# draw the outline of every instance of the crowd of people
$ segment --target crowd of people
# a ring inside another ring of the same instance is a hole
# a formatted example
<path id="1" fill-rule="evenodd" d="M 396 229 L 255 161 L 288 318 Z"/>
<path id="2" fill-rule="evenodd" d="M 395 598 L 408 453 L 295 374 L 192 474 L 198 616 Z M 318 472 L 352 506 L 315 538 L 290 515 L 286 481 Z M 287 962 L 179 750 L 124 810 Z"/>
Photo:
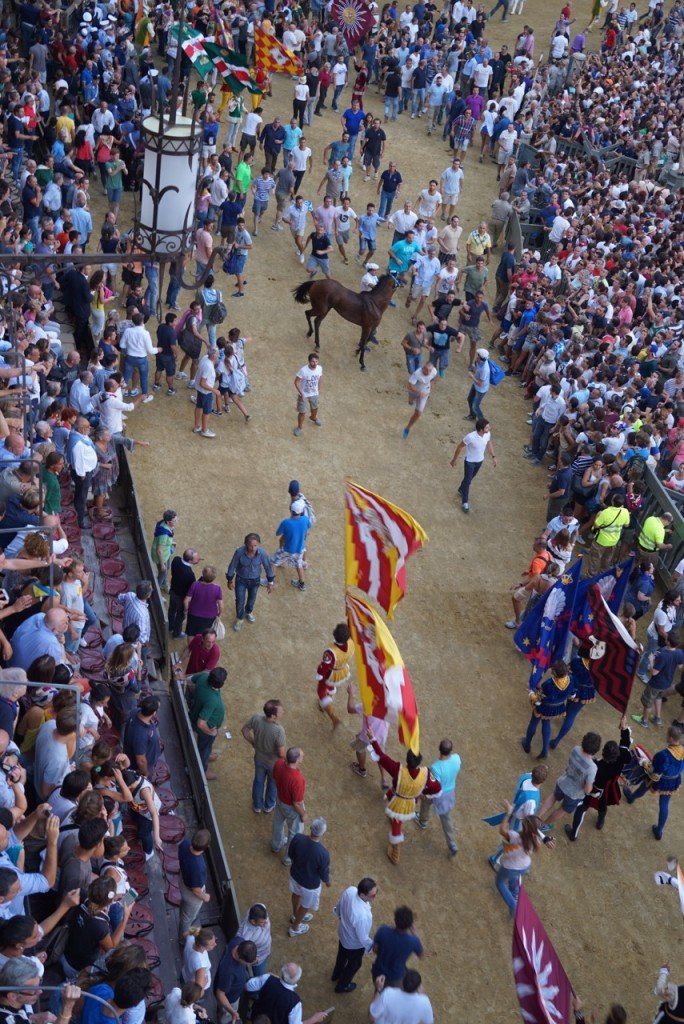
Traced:
<path id="1" fill-rule="evenodd" d="M 252 59 L 255 24 L 274 34 L 302 63 L 292 86 L 292 118 L 276 111 L 268 75 L 256 69 L 263 98 L 254 106 L 219 83 L 197 81 L 173 31 L 179 12 L 167 1 L 138 19 L 131 0 L 83 4 L 79 29 L 70 34 L 45 0 L 25 0 L 0 35 L 4 180 L 0 184 L 0 246 L 6 313 L 2 321 L 0 438 L 3 589 L 0 593 L 0 977 L 2 1014 L 29 1022 L 45 970 L 66 984 L 49 1002 L 60 1023 L 100 1024 L 113 1013 L 140 1023 L 154 986 L 145 948 L 128 940 L 129 919 L 139 897 L 128 875 L 161 849 L 159 698 L 152 692 L 150 582 L 118 590 L 106 641 L 84 552 L 96 550 L 81 532 L 112 524 L 109 497 L 119 474 L 117 450 L 147 443 L 132 437 L 126 419 L 162 391 L 173 400 L 181 382 L 194 394 L 194 433 L 213 440 L 212 418 L 237 409 L 248 423 L 249 343 L 219 285 L 218 268 L 236 279 L 231 301 L 245 297 L 250 251 L 289 229 L 293 263 L 330 279 L 335 261 L 359 263 L 359 291 L 372 292 L 386 269 L 406 291 L 407 441 L 450 362 L 468 344 L 467 432 L 450 462 L 464 457 L 461 509 L 471 511 L 470 487 L 494 444 L 483 404 L 503 373 L 490 354 L 497 354 L 529 404 L 530 440 L 520 455 L 549 475 L 546 524 L 512 598 L 511 630 L 581 553 L 588 576 L 635 552 L 634 569 L 620 618 L 634 637 L 638 619 L 653 612 L 639 667 L 641 712 L 621 719 L 613 739 L 587 730 L 549 793 L 547 759 L 595 696 L 582 644 L 530 693 L 531 718 L 521 745 L 528 755 L 541 725 L 540 763 L 520 777 L 500 828 L 502 843 L 489 859 L 501 897 L 512 914 L 536 850 L 557 846 L 556 821 L 574 843 L 590 808 L 603 830 L 609 808 L 656 792 L 660 804 L 652 835 L 660 841 L 684 766 L 684 709 L 664 728 L 663 703 L 684 695 L 676 674 L 684 659 L 678 631 L 684 619 L 684 558 L 675 568 L 673 589 L 655 600 L 657 559 L 671 548 L 671 515 L 642 515 L 645 465 L 656 470 L 675 501 L 684 491 L 684 436 L 681 267 L 683 192 L 660 182 L 682 152 L 681 5 L 650 1 L 646 12 L 613 0 L 597 6 L 586 28 L 563 6 L 551 36 L 548 63 L 535 70 L 535 30 L 520 20 L 515 41 L 494 51 L 487 41 L 487 20 L 523 15 L 524 0 L 499 0 L 491 13 L 469 0 L 376 8 L 376 27 L 353 53 L 322 4 L 196 4 L 187 10 L 191 27 L 211 37 L 218 20 L 238 53 Z M 237 1021 L 249 1001 L 254 1021 L 301 1024 L 300 965 L 289 961 L 270 973 L 271 921 L 265 904 L 252 905 L 213 969 L 216 933 L 199 922 L 209 898 L 208 831 L 200 827 L 179 844 L 181 980 L 164 1001 L 172 1024 L 194 1024 L 212 991 L 222 1020 Z M 429 768 L 413 751 L 397 762 L 385 752 L 389 723 L 365 715 L 351 680 L 353 644 L 343 622 L 336 627 L 315 674 L 319 706 L 336 730 L 336 690 L 346 688 L 346 710 L 358 725 L 350 770 L 363 779 L 376 761 L 389 824 L 388 859 L 397 866 L 407 821 L 424 831 L 436 812 L 451 860 L 459 853 L 453 813 L 461 761 L 449 738 L 441 739 Z M 223 587 L 193 547 L 176 554 L 177 514 L 169 508 L 156 525 L 150 548 L 173 639 L 183 642 L 177 662 L 206 779 L 216 780 L 214 742 L 224 724 Z M 292 940 L 309 933 L 331 877 L 325 818 L 307 819 L 303 750 L 287 743 L 281 702 L 271 699 L 241 727 L 254 752 L 253 812 L 272 815 L 271 848 L 288 868 Z M 168 105 L 177 63 L 203 134 L 194 249 L 174 261 L 163 297 L 160 265 L 140 246 L 123 193 L 138 190 L 143 169 L 142 118 Z M 381 1024 L 433 1024 L 433 1009 L 410 958 L 425 953 L 409 906 L 397 906 L 392 924 L 373 925 L 374 878 L 364 877 L 339 892 L 334 992 L 351 993 L 365 956 L 372 953 L 370 1017 Z M 311 503 L 293 479 L 272 554 L 249 532 L 227 566 L 226 586 L 235 593 L 234 631 L 253 623 L 261 585 L 271 592 L 279 565 L 293 570 L 292 586 L 305 592 L 307 534 L 317 520 Z M 486 218 L 464 237 L 457 211 L 470 149 L 497 166 L 497 195 Z M 313 352 L 295 376 L 297 438 L 308 420 L 319 428 L 322 366 Z M 409 182 L 402 172 L 401 120 L 424 120 L 426 178 Z M 681 1017 L 684 995 L 662 969 L 657 988 L 663 1021 Z M 316 116 L 331 124 L 320 178 L 305 131 Z M 651 763 L 635 763 L 631 732 L 665 729 Z M 355 162 L 376 200 L 353 206 Z M 194 270 L 198 290 L 186 309 L 178 309 L 181 282 Z M 94 253 L 128 258 L 94 265 L 63 258 Z M 75 352 L 62 344 L 63 310 L 73 326 Z M 30 255 L 40 256 L 29 284 L 21 271 Z M 383 117 L 366 109 L 376 88 Z M 602 16 L 601 42 L 586 54 Z M 617 1005 L 608 1020 L 627 1019 Z"/>

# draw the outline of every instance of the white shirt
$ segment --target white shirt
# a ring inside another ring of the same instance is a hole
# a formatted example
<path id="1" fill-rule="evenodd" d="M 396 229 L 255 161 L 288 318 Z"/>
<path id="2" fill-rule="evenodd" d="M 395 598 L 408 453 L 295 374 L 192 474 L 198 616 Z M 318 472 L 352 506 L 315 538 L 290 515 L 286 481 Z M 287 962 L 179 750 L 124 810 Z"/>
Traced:
<path id="1" fill-rule="evenodd" d="M 568 39 L 563 35 L 560 34 L 555 36 L 551 44 L 551 54 L 554 59 L 560 59 L 564 57 L 568 49 Z"/>
<path id="2" fill-rule="evenodd" d="M 292 165 L 292 170 L 296 172 L 305 172 L 307 168 L 307 162 L 313 153 L 309 147 L 301 148 L 298 146 L 291 151 Z"/>
<path id="3" fill-rule="evenodd" d="M 216 369 L 209 355 L 205 355 L 200 361 L 196 375 L 197 391 L 201 394 L 210 394 L 216 380 Z M 199 386 L 202 380 L 206 380 L 206 386 Z"/>
<path id="4" fill-rule="evenodd" d="M 346 211 L 343 206 L 335 207 L 335 227 L 337 232 L 346 232 L 350 230 L 354 222 L 357 218 L 356 214 L 350 206 Z"/>
<path id="5" fill-rule="evenodd" d="M 259 127 L 263 122 L 263 119 L 260 115 L 250 111 L 245 117 L 243 127 L 243 133 L 251 136 L 256 135 Z"/>
<path id="6" fill-rule="evenodd" d="M 442 200 L 441 194 L 437 189 L 432 195 L 427 189 L 423 189 L 420 194 L 418 212 L 421 217 L 433 217 Z"/>
<path id="7" fill-rule="evenodd" d="M 219 177 L 214 179 L 210 188 L 210 198 L 212 205 L 219 206 L 228 198 L 228 187 L 226 181 Z"/>
<path id="8" fill-rule="evenodd" d="M 389 221 L 397 232 L 401 234 L 405 234 L 414 227 L 418 219 L 418 215 L 412 211 L 406 212 L 402 209 L 396 211 L 389 216 Z"/>
<path id="9" fill-rule="evenodd" d="M 386 987 L 372 1002 L 369 1009 L 370 1017 L 378 1024 L 433 1024 L 434 1018 L 432 1007 L 429 998 L 421 992 L 407 993 L 400 988 Z"/>
<path id="10" fill-rule="evenodd" d="M 549 236 L 550 242 L 558 243 L 562 240 L 566 232 L 570 227 L 570 222 L 564 217 L 560 215 L 557 215 L 554 220 Z"/>
<path id="11" fill-rule="evenodd" d="M 491 435 L 490 431 L 486 431 L 482 436 L 476 431 L 472 431 L 463 437 L 463 443 L 465 446 L 465 461 L 476 463 L 483 462 L 486 448 L 490 441 Z"/>
<path id="12" fill-rule="evenodd" d="M 319 364 L 314 370 L 307 364 L 298 371 L 296 377 L 302 382 L 301 387 L 302 394 L 306 397 L 316 397 L 319 393 L 319 380 L 322 375 L 322 368 Z"/>
<path id="13" fill-rule="evenodd" d="M 332 69 L 334 84 L 336 86 L 344 85 L 347 79 L 347 69 L 345 63 L 337 62 Z"/>
<path id="14" fill-rule="evenodd" d="M 120 348 L 125 350 L 127 355 L 132 358 L 140 358 L 144 357 L 148 354 L 156 354 L 157 348 L 153 345 L 149 332 L 142 326 L 132 326 L 125 329 L 120 340 Z"/>
<path id="15" fill-rule="evenodd" d="M 78 477 L 85 477 L 86 474 L 94 471 L 97 465 L 97 457 L 95 449 L 89 443 L 76 441 L 73 446 L 70 458 L 70 464 Z"/>
<path id="16" fill-rule="evenodd" d="M 98 399 L 97 406 L 100 417 L 101 425 L 114 434 L 120 434 L 123 430 L 123 412 L 132 412 L 135 407 L 134 403 L 124 403 L 116 394 L 108 393 L 104 393 L 105 397 L 102 394 Z"/>
<path id="17" fill-rule="evenodd" d="M 454 289 L 459 273 L 458 268 L 454 267 L 453 271 L 449 270 L 447 266 L 443 266 L 438 275 L 437 293 L 446 295 L 449 291 Z"/>
<path id="18" fill-rule="evenodd" d="M 437 373 L 437 368 L 431 365 L 429 374 L 423 373 L 422 368 L 410 375 L 409 381 L 412 386 L 426 396 L 431 392 L 431 384 Z"/>
<path id="19" fill-rule="evenodd" d="M 189 934 L 186 939 L 183 951 L 181 973 L 184 982 L 194 980 L 196 971 L 204 967 L 206 980 L 205 992 L 210 989 L 212 971 L 210 957 L 208 951 L 195 951 L 195 937 Z"/>
<path id="20" fill-rule="evenodd" d="M 361 292 L 370 292 L 375 288 L 378 283 L 379 279 L 375 272 L 369 271 L 363 275 L 360 284 Z"/>
<path id="21" fill-rule="evenodd" d="M 371 904 L 360 897 L 357 891 L 357 887 L 352 885 L 345 890 L 334 908 L 334 912 L 339 919 L 338 932 L 339 941 L 344 948 L 349 950 L 363 948 L 367 953 L 372 949 L 373 943 L 370 933 L 372 926 L 372 909 Z"/>
<path id="22" fill-rule="evenodd" d="M 164 1004 L 165 1018 L 168 1024 L 195 1024 L 195 1012 L 193 1006 L 183 1007 L 180 1004 L 181 990 L 177 986 L 167 995 Z"/>
<path id="23" fill-rule="evenodd" d="M 478 88 L 484 88 L 488 87 L 491 78 L 493 74 L 493 70 L 491 65 L 478 65 L 475 70 L 473 77 L 474 85 Z"/>
<path id="24" fill-rule="evenodd" d="M 108 109 L 103 112 L 98 108 L 93 114 L 92 117 L 91 122 L 94 129 L 97 133 L 102 134 L 105 128 L 112 129 L 114 128 L 116 123 L 112 112 Z"/>

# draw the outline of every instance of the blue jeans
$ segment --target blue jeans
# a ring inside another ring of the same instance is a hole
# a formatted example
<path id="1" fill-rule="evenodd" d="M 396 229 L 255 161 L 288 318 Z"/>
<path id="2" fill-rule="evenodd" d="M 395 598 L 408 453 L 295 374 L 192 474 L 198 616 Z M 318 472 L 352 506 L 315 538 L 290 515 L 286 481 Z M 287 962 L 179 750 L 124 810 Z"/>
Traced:
<path id="1" fill-rule="evenodd" d="M 252 788 L 252 804 L 254 809 L 271 811 L 276 803 L 277 790 L 272 773 L 272 767 L 261 762 L 254 756 L 254 778 Z"/>
<path id="2" fill-rule="evenodd" d="M 468 403 L 470 414 L 472 415 L 477 419 L 482 416 L 481 405 L 486 393 L 480 392 L 472 384 L 468 396 Z"/>
<path id="3" fill-rule="evenodd" d="M 430 355 L 429 361 L 440 371 L 445 371 L 449 364 L 449 349 L 437 349 L 436 347 Z"/>
<path id="4" fill-rule="evenodd" d="M 496 879 L 496 886 L 499 892 L 509 909 L 512 916 L 515 913 L 522 877 L 529 872 L 529 868 L 522 870 L 516 870 L 500 866 L 497 872 Z"/>
<path id="5" fill-rule="evenodd" d="M 553 425 L 545 421 L 540 416 L 535 418 L 532 437 L 532 444 L 533 454 L 537 460 L 541 461 L 545 455 Z"/>
<path id="6" fill-rule="evenodd" d="M 385 97 L 384 114 L 385 118 L 395 121 L 397 118 L 399 110 L 399 104 L 400 100 L 398 96 L 396 97 Z"/>
<path id="7" fill-rule="evenodd" d="M 421 357 L 420 353 L 414 355 L 407 352 L 406 355 L 406 363 L 409 374 L 412 374 L 416 372 L 420 369 L 421 361 Z"/>
<path id="8" fill-rule="evenodd" d="M 469 497 L 469 492 L 470 484 L 481 468 L 483 462 L 471 462 L 466 460 L 464 463 L 464 474 L 463 479 L 459 487 L 458 492 L 461 496 L 463 503 L 468 503 Z"/>
<path id="9" fill-rule="evenodd" d="M 152 315 L 156 314 L 159 295 L 159 271 L 155 268 L 148 268 L 146 271 L 146 277 L 148 282 L 144 297 L 144 304 Z"/>
<path id="10" fill-rule="evenodd" d="M 412 93 L 412 116 L 415 116 L 421 113 L 424 105 L 426 89 L 414 89 Z"/>
<path id="11" fill-rule="evenodd" d="M 334 94 L 332 104 L 332 109 L 337 111 L 337 102 L 344 88 L 344 84 L 339 86 L 335 86 L 334 90 Z"/>
<path id="12" fill-rule="evenodd" d="M 648 683 L 649 667 L 649 660 L 650 656 L 657 652 L 659 648 L 658 641 L 647 634 L 647 642 L 645 646 L 644 651 L 637 670 L 637 674 L 643 683 Z"/>
<path id="13" fill-rule="evenodd" d="M 170 274 L 167 290 L 166 301 L 167 305 L 174 306 L 176 305 L 181 286 L 180 278 L 175 277 L 173 274 Z"/>
<path id="14" fill-rule="evenodd" d="M 204 732 L 197 730 L 196 735 L 196 742 L 202 765 L 206 773 L 215 737 L 207 734 Z"/>
<path id="15" fill-rule="evenodd" d="M 19 183 L 22 166 L 24 154 L 24 148 L 22 147 L 19 149 L 12 151 L 11 168 L 11 172 L 13 177 L 17 183 Z"/>
<path id="16" fill-rule="evenodd" d="M 142 394 L 148 394 L 148 361 L 146 357 L 131 357 L 127 355 L 124 362 L 124 379 L 128 388 L 131 382 L 134 370 L 138 369 L 140 377 Z"/>
<path id="17" fill-rule="evenodd" d="M 145 854 L 151 854 L 154 850 L 152 820 L 133 810 L 129 810 L 129 817 L 132 824 L 136 827 L 139 839 Z"/>
<path id="18" fill-rule="evenodd" d="M 358 140 L 358 133 L 349 135 L 349 149 L 348 153 L 350 161 L 352 163 L 355 153 L 356 147 Z"/>
<path id="19" fill-rule="evenodd" d="M 236 617 L 239 621 L 243 620 L 245 613 L 251 613 L 254 607 L 260 586 L 260 580 L 241 580 L 238 576 L 235 579 L 235 595 Z M 247 599 L 245 604 L 245 596 Z"/>
<path id="20" fill-rule="evenodd" d="M 391 213 L 396 192 L 387 192 L 383 189 L 381 192 L 379 208 L 378 214 L 381 219 L 387 218 Z"/>

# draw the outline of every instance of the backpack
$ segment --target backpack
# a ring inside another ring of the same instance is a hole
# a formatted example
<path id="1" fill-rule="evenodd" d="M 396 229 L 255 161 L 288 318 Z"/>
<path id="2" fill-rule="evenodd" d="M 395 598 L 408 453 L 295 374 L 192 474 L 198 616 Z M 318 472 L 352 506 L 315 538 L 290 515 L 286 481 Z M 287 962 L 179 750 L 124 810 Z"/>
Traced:
<path id="1" fill-rule="evenodd" d="M 628 482 L 634 482 L 642 479 L 646 466 L 646 459 L 640 455 L 636 455 L 628 462 L 628 472 L 627 476 Z"/>
<path id="2" fill-rule="evenodd" d="M 227 308 L 220 297 L 217 302 L 206 307 L 207 317 L 209 323 L 213 325 L 219 325 L 223 323 L 227 316 Z"/>
<path id="3" fill-rule="evenodd" d="M 488 361 L 490 373 L 490 384 L 493 386 L 497 386 L 505 377 L 505 371 L 497 364 L 490 359 Z"/>

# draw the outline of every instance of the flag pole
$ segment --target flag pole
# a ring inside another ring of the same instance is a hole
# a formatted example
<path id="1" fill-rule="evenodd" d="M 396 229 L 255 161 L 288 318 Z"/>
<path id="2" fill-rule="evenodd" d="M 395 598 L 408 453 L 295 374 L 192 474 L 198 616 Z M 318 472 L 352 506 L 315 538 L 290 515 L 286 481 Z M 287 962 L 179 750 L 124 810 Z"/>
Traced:
<path id="1" fill-rule="evenodd" d="M 180 93 L 181 65 L 184 51 L 182 50 L 183 32 L 185 26 L 186 12 L 186 5 L 183 1 L 180 6 L 180 14 L 178 26 L 177 53 L 172 82 L 172 88 L 170 98 L 170 105 L 168 127 L 175 126 L 177 115 L 178 100 Z"/>

